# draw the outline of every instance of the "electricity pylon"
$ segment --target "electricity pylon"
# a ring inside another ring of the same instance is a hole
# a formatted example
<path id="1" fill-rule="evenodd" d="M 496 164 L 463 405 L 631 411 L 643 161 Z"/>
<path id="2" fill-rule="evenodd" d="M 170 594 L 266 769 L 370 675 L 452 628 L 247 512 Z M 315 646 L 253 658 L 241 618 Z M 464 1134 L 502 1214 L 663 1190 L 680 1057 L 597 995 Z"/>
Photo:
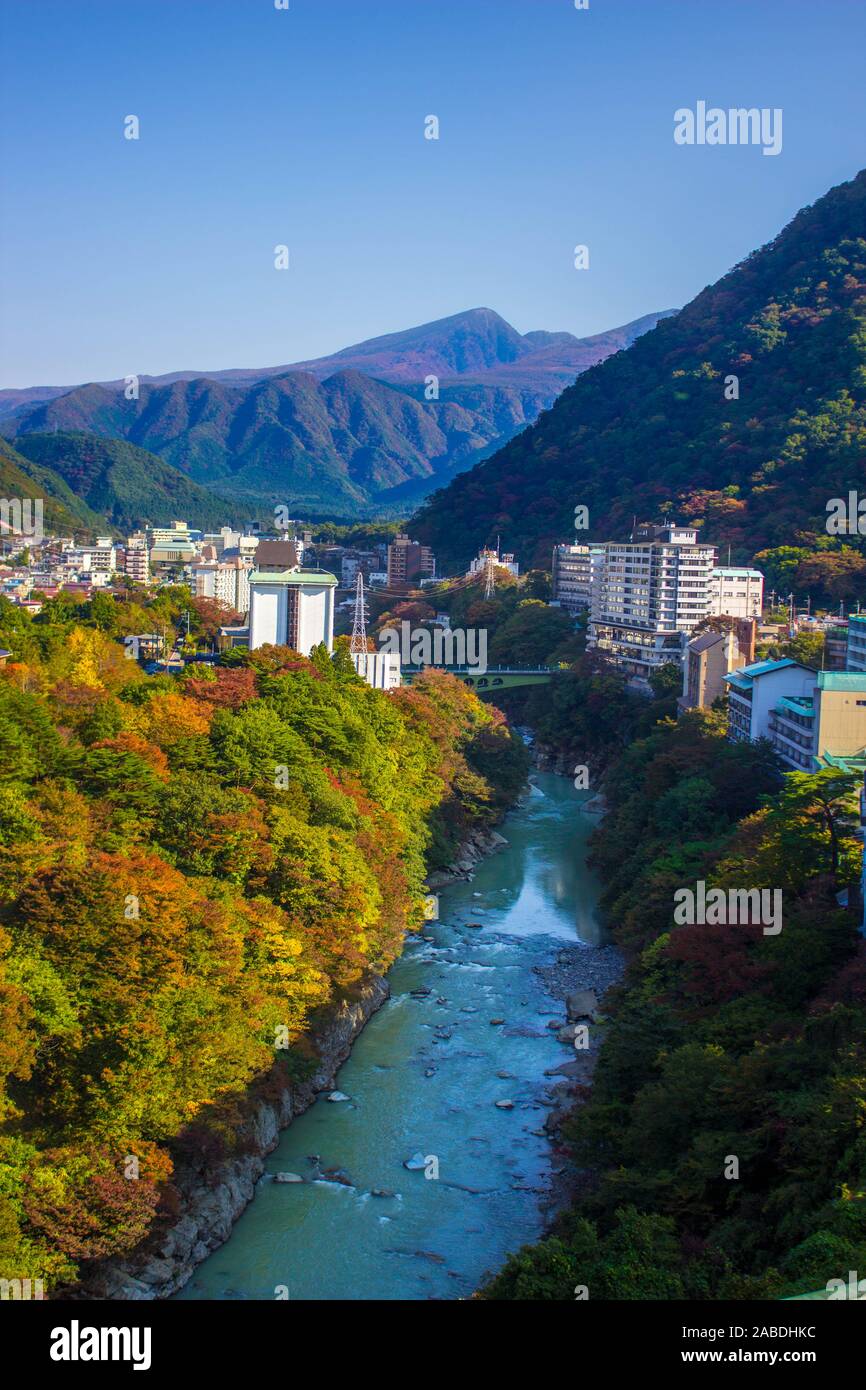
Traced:
<path id="1" fill-rule="evenodd" d="M 488 552 L 485 557 L 484 574 L 485 572 L 485 591 L 484 595 L 485 599 L 489 599 L 493 597 L 495 592 L 495 560 L 493 554 Z"/>
<path id="2" fill-rule="evenodd" d="M 352 634 L 350 644 L 350 655 L 366 654 L 368 650 L 366 631 L 366 620 L 367 616 L 365 604 L 363 574 L 359 567 L 356 579 L 355 603 Z"/>

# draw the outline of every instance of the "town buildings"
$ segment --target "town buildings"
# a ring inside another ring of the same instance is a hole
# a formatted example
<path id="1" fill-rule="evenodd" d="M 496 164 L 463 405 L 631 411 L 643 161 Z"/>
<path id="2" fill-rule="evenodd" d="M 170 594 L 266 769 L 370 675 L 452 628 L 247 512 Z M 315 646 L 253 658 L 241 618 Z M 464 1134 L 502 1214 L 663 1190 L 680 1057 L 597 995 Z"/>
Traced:
<path id="1" fill-rule="evenodd" d="M 761 738 L 770 738 L 770 717 L 780 698 L 795 699 L 811 695 L 816 682 L 816 672 L 789 658 L 754 663 L 734 671 L 724 678 L 728 689 L 728 736 L 733 741 L 755 741 Z"/>
<path id="2" fill-rule="evenodd" d="M 190 571 L 196 597 L 204 597 L 217 600 L 243 616 L 249 611 L 250 601 L 249 577 L 252 571 L 252 565 L 237 557 L 231 560 L 209 561 L 191 566 Z"/>
<path id="3" fill-rule="evenodd" d="M 489 565 L 506 570 L 514 577 L 519 577 L 519 565 L 516 561 L 513 553 L 500 553 L 498 543 L 495 548 L 491 547 L 483 547 L 471 562 L 466 578 L 471 578 L 480 574 L 484 574 Z"/>
<path id="4" fill-rule="evenodd" d="M 400 687 L 401 683 L 400 653 L 385 651 L 351 653 L 351 659 L 358 675 L 374 688 L 388 691 Z"/>
<path id="5" fill-rule="evenodd" d="M 787 769 L 812 772 L 837 760 L 866 754 L 866 672 L 815 671 L 790 659 L 756 663 L 733 672 L 725 678 L 729 689 L 728 735 L 733 741 L 768 739 Z"/>
<path id="6" fill-rule="evenodd" d="M 746 655 L 741 652 L 737 634 L 731 629 L 721 631 L 707 630 L 697 635 L 688 643 L 683 668 L 684 681 L 682 694 L 678 701 L 678 708 L 683 711 L 688 709 L 710 707 L 713 701 L 726 693 L 724 678 L 734 670 L 746 665 Z"/>

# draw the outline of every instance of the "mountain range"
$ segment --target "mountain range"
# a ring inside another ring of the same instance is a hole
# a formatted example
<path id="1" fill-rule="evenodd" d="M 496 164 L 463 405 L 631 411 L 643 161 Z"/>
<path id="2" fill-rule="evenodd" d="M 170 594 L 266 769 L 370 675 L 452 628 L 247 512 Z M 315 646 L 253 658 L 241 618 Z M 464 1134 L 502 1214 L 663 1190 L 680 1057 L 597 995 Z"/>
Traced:
<path id="1" fill-rule="evenodd" d="M 656 313 L 585 340 L 565 332 L 519 332 L 492 310 L 481 308 L 348 347 L 330 356 L 285 366 L 200 373 L 185 371 L 140 380 L 138 400 L 127 400 L 123 381 L 0 391 L 0 426 L 23 453 L 27 435 L 83 433 L 126 442 L 155 455 L 203 488 L 215 490 L 252 510 L 281 503 L 300 514 L 383 515 L 405 513 L 461 471 L 472 466 L 535 420 L 580 372 L 627 347 L 663 317 Z"/>
<path id="2" fill-rule="evenodd" d="M 652 520 L 667 516 L 700 526 L 707 538 L 743 561 L 765 548 L 802 547 L 823 552 L 839 544 L 827 534 L 827 502 L 856 490 L 866 496 L 866 169 L 803 210 L 771 241 L 627 348 L 583 373 L 533 426 L 429 499 L 408 528 L 445 562 L 462 561 L 497 535 L 527 563 L 548 566 L 555 541 L 627 538 L 634 518 Z M 589 529 L 575 534 L 573 513 L 578 505 L 589 507 Z M 855 534 L 848 546 L 863 544 Z"/>

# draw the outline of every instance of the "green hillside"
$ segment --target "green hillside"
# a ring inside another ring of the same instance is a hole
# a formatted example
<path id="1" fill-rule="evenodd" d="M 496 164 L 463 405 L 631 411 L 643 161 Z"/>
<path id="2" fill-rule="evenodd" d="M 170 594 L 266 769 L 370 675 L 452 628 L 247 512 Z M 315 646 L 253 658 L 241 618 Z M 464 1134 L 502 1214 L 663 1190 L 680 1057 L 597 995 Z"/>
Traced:
<path id="1" fill-rule="evenodd" d="M 497 534 L 527 562 L 548 563 L 552 542 L 573 537 L 574 506 L 589 506 L 590 528 L 581 538 L 626 537 L 634 517 L 652 519 L 668 514 L 702 526 L 706 535 L 743 560 L 768 547 L 820 548 L 838 559 L 843 542 L 826 534 L 827 501 L 866 484 L 866 175 L 865 171 L 800 212 L 781 234 L 628 348 L 585 372 L 532 427 L 428 501 L 410 529 L 446 560 L 464 559 Z M 860 538 L 854 537 L 854 567 L 863 570 Z"/>
<path id="2" fill-rule="evenodd" d="M 175 518 L 182 518 L 194 526 L 209 529 L 249 515 L 250 507 L 227 500 L 192 482 L 175 468 L 149 452 L 123 440 L 113 440 L 78 432 L 21 435 L 16 441 L 19 451 L 36 465 L 48 466 L 88 506 L 106 515 L 115 527 L 125 532 L 144 524 L 165 525 Z"/>
<path id="3" fill-rule="evenodd" d="M 106 531 L 111 529 L 105 519 L 80 499 L 57 472 L 34 461 L 17 451 L 0 436 L 0 497 L 9 500 L 30 498 L 43 500 L 43 527 L 46 532 Z"/>

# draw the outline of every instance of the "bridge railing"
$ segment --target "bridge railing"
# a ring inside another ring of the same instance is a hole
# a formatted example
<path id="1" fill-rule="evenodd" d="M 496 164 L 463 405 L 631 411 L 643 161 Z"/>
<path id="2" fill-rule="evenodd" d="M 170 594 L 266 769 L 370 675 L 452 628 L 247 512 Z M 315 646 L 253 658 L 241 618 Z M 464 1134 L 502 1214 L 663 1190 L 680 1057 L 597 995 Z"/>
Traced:
<path id="1" fill-rule="evenodd" d="M 488 666 L 481 670 L 476 666 L 460 665 L 439 665 L 432 663 L 426 664 L 409 664 L 401 666 L 401 671 L 409 673 L 418 673 L 428 670 L 444 670 L 450 673 L 458 673 L 475 674 L 482 676 L 493 674 L 548 674 L 567 669 L 568 665 L 561 663 L 553 666 L 523 665 L 511 664 L 504 666 Z"/>

